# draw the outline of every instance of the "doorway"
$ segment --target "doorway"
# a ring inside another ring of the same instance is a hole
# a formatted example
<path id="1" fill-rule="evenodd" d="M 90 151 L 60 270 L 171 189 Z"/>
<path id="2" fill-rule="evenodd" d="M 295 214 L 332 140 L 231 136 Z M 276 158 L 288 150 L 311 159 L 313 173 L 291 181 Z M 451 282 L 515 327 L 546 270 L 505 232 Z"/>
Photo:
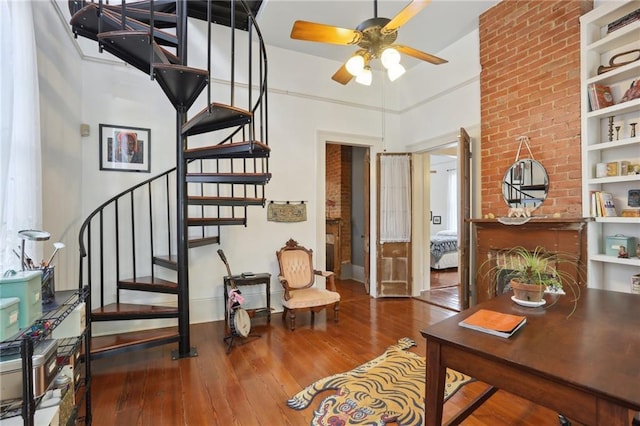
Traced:
<path id="1" fill-rule="evenodd" d="M 429 194 L 430 205 L 428 226 L 430 238 L 429 288 L 420 292 L 417 298 L 431 304 L 457 311 L 461 310 L 459 295 L 460 286 L 457 245 L 458 241 L 458 210 L 457 181 L 458 145 L 454 144 L 429 152 L 429 168 L 424 172 L 429 174 Z"/>
<path id="2" fill-rule="evenodd" d="M 334 143 L 327 143 L 325 147 L 325 191 L 326 213 L 326 269 L 334 272 L 337 278 L 343 280 L 354 280 L 365 284 L 369 282 L 367 240 L 368 236 L 369 196 L 368 182 L 369 168 L 368 162 L 369 152 L 369 147 L 356 146 Z M 368 293 L 370 287 L 366 286 Z"/>
<path id="3" fill-rule="evenodd" d="M 422 260 L 415 265 L 415 269 L 421 273 L 420 292 L 414 296 L 421 300 L 458 311 L 465 309 L 470 306 L 472 291 L 470 277 L 470 260 L 469 252 L 471 237 L 470 230 L 472 169 L 471 146 L 471 139 L 465 128 L 460 128 L 455 141 L 432 145 L 428 150 L 416 154 L 421 171 L 419 178 L 415 180 L 414 197 L 416 201 L 416 250 L 420 254 L 415 258 Z"/>

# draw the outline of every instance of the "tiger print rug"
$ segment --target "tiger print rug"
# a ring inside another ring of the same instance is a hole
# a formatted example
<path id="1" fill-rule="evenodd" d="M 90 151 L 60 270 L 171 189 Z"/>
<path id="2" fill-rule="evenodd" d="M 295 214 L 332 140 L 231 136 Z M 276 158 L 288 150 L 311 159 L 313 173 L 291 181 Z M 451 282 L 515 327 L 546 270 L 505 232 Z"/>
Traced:
<path id="1" fill-rule="evenodd" d="M 389 346 L 382 355 L 350 371 L 333 375 L 319 380 L 308 386 L 287 401 L 289 407 L 299 410 L 307 408 L 315 396 L 322 391 L 333 389 L 337 392 L 325 398 L 314 413 L 311 425 L 328 425 L 332 426 L 355 425 L 367 425 L 376 426 L 394 422 L 401 426 L 416 425 L 423 425 L 426 363 L 425 358 L 406 350 L 416 345 L 414 341 L 408 338 L 401 338 L 396 344 Z M 445 401 L 454 394 L 461 386 L 475 379 L 447 368 L 445 387 Z"/>

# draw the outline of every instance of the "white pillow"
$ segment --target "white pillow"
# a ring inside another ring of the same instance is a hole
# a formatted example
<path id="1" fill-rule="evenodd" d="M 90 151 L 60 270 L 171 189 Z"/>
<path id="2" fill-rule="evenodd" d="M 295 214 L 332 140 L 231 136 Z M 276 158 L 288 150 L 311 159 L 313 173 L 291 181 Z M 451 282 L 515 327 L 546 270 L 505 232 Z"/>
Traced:
<path id="1" fill-rule="evenodd" d="M 436 234 L 436 236 L 457 236 L 457 231 L 451 230 L 441 230 L 443 231 L 438 231 Z"/>

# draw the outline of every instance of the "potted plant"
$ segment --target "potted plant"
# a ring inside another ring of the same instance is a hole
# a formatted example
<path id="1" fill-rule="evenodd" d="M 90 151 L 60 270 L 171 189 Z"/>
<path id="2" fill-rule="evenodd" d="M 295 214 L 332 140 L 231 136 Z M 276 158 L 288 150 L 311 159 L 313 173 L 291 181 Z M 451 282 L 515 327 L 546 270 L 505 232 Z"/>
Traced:
<path id="1" fill-rule="evenodd" d="M 576 260 L 565 254 L 547 251 L 544 247 L 538 246 L 531 250 L 521 246 L 517 246 L 499 253 L 503 261 L 498 263 L 495 258 L 487 259 L 481 266 L 480 270 L 483 270 L 493 278 L 496 286 L 500 284 L 495 278 L 502 270 L 506 275 L 510 283 L 504 289 L 512 289 L 514 293 L 512 300 L 521 305 L 531 307 L 541 306 L 545 304 L 544 294 L 565 294 L 567 290 L 572 294 L 576 302 L 580 294 L 580 270 Z M 561 267 L 562 264 L 570 264 L 569 267 Z M 576 274 L 570 273 L 571 269 L 575 270 Z M 490 262 L 489 269 L 485 267 Z"/>

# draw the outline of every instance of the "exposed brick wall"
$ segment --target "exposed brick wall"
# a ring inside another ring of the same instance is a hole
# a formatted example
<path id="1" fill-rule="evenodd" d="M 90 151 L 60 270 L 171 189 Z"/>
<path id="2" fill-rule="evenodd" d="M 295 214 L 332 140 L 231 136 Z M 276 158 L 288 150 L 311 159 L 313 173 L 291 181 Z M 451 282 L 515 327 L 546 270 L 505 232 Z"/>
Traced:
<path id="1" fill-rule="evenodd" d="M 550 215 L 556 213 L 571 216 L 579 216 L 581 211 L 580 92 L 580 33 L 579 16 L 593 8 L 593 1 L 563 0 L 504 0 L 480 16 L 481 104 L 482 214 L 493 213 L 497 216 L 505 215 L 507 207 L 502 197 L 502 178 L 515 159 L 518 146 L 517 136 L 529 136 L 533 157 L 544 166 L 549 175 L 550 189 L 546 200 L 536 213 Z M 519 158 L 529 157 L 525 148 Z"/>
<path id="2" fill-rule="evenodd" d="M 326 216 L 333 219 L 342 218 L 341 237 L 341 262 L 349 262 L 351 259 L 351 198 L 352 194 L 351 175 L 352 147 L 348 146 L 344 146 L 335 144 L 326 144 Z"/>
<path id="3" fill-rule="evenodd" d="M 341 146 L 341 180 L 340 184 L 341 198 L 341 216 L 342 220 L 341 243 L 341 262 L 351 262 L 351 252 L 352 248 L 351 241 L 351 207 L 352 191 L 351 176 L 352 150 L 352 146 Z"/>

